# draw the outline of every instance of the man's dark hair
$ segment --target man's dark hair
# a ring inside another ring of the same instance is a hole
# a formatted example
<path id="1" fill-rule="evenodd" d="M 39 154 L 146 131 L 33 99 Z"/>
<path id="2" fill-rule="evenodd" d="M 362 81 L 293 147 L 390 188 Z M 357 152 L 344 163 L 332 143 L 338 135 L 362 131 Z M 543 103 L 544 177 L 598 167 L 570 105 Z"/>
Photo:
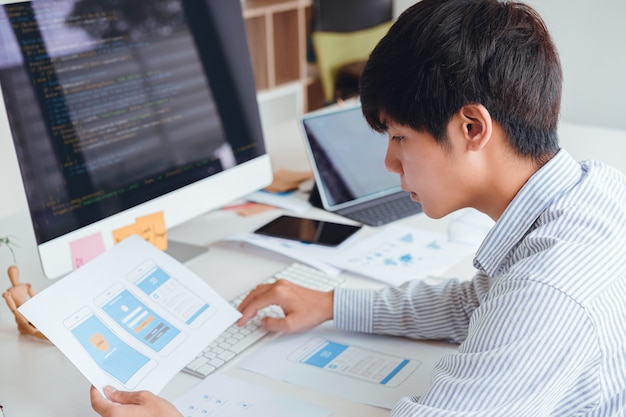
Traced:
<path id="1" fill-rule="evenodd" d="M 492 118 L 502 126 L 518 153 L 542 161 L 559 150 L 556 131 L 560 108 L 562 75 L 558 54 L 542 18 L 530 7 L 521 3 L 492 0 L 423 0 L 408 8 L 374 49 L 365 67 L 361 82 L 361 99 L 363 112 L 370 126 L 381 132 L 387 129 L 383 115 L 396 123 L 432 134 L 444 146 L 447 142 L 446 128 L 452 116 L 466 104 L 483 104 L 490 113 Z"/>

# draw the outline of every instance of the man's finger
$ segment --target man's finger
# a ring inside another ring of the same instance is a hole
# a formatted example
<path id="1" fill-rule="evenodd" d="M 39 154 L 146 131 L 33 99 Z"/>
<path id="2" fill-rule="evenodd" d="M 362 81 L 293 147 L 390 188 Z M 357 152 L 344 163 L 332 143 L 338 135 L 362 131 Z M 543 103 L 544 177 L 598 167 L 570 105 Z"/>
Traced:
<path id="1" fill-rule="evenodd" d="M 239 305 L 237 309 L 242 313 L 242 317 L 236 322 L 240 326 L 245 325 L 251 318 L 255 317 L 259 310 L 272 304 L 279 304 L 275 298 L 275 294 L 272 290 L 275 284 L 263 284 L 254 289 Z"/>
<path id="2" fill-rule="evenodd" d="M 241 302 L 238 307 L 238 310 L 241 312 L 254 300 L 266 293 L 270 290 L 273 284 L 260 284 L 251 291 Z"/>
<path id="3" fill-rule="evenodd" d="M 242 314 L 242 315 L 237 322 L 238 325 L 241 326 L 245 325 L 249 320 L 256 316 L 259 310 L 265 307 L 270 304 L 264 302 L 264 300 L 255 299 L 246 306 L 242 308 L 239 308 L 239 310 Z"/>
<path id="4" fill-rule="evenodd" d="M 146 399 L 151 394 L 147 391 L 135 391 L 133 392 L 117 390 L 109 385 L 104 388 L 104 392 L 108 399 L 116 403 L 124 404 L 128 404 L 139 405 L 145 403 Z"/>
<path id="5" fill-rule="evenodd" d="M 289 320 L 286 318 L 276 318 L 267 316 L 263 318 L 263 327 L 269 331 L 282 332 L 286 332 L 290 331 L 289 324 Z"/>
<path id="6" fill-rule="evenodd" d="M 106 398 L 93 386 L 91 386 L 90 391 L 90 398 L 92 407 L 98 414 L 102 414 L 107 406 L 112 402 Z"/>

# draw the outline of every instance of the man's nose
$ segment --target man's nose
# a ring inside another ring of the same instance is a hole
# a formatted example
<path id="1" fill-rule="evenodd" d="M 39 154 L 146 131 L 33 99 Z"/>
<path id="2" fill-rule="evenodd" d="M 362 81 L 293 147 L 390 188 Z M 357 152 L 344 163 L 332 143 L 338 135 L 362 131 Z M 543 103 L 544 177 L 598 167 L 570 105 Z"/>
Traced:
<path id="1" fill-rule="evenodd" d="M 402 172 L 401 165 L 398 159 L 394 154 L 391 144 L 389 144 L 386 153 L 384 161 L 385 166 L 388 171 L 397 174 L 401 174 Z"/>

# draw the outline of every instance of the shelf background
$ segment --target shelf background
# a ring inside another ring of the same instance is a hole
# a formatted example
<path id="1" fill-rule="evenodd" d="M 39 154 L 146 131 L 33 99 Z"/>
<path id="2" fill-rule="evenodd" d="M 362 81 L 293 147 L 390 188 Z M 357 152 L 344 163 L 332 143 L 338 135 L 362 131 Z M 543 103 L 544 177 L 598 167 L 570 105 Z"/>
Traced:
<path id="1" fill-rule="evenodd" d="M 311 31 L 312 9 L 312 0 L 242 0 L 242 6 L 252 64 L 258 93 L 262 93 L 295 83 L 302 88 L 302 110 L 307 112 L 324 106 L 321 89 L 315 65 L 307 62 L 307 40 Z"/>

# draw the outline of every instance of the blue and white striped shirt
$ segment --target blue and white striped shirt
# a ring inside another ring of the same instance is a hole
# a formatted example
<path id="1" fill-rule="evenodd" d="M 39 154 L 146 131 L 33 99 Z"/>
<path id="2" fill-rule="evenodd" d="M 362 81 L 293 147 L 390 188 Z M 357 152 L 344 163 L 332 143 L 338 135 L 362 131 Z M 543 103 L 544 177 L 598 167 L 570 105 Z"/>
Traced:
<path id="1" fill-rule="evenodd" d="M 451 339 L 460 343 L 458 351 L 441 359 L 433 372 L 431 389 L 421 398 L 402 398 L 392 411 L 392 416 L 508 416 L 533 417 L 552 416 L 626 416 L 626 176 L 617 170 L 597 162 L 577 163 L 565 150 L 561 150 L 528 180 L 485 239 L 474 260 L 478 272 L 471 281 L 452 280 L 436 286 L 429 286 L 419 281 L 411 281 L 398 288 L 374 290 L 340 288 L 335 291 L 335 327 L 364 332 L 399 335 L 420 339 Z"/>

